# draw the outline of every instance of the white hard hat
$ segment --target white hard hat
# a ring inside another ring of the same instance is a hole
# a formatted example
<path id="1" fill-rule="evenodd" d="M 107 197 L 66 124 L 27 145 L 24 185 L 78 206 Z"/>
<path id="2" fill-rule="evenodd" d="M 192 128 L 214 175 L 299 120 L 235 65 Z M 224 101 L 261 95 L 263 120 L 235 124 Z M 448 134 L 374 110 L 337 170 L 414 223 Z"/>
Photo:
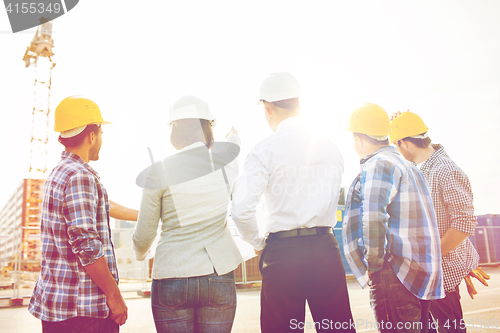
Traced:
<path id="1" fill-rule="evenodd" d="M 266 76 L 260 87 L 259 94 L 259 103 L 263 100 L 270 102 L 274 102 L 288 99 L 295 98 L 302 96 L 302 92 L 300 88 L 299 84 L 296 78 L 289 73 L 285 72 L 275 72 L 277 73 L 272 73 Z"/>
<path id="2" fill-rule="evenodd" d="M 212 122 L 212 126 L 215 126 L 216 120 L 210 110 L 207 103 L 199 98 L 193 95 L 188 95 L 180 98 L 170 109 L 169 117 L 167 122 L 171 125 L 173 121 L 184 119 L 194 118 L 200 119 L 204 119 L 208 120 Z"/>

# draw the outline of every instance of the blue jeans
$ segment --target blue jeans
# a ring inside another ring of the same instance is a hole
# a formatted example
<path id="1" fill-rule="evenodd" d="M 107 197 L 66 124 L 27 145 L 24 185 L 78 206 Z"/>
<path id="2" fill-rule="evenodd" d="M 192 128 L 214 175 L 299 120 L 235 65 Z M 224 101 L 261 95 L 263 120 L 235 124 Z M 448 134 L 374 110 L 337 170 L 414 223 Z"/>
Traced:
<path id="1" fill-rule="evenodd" d="M 188 332 L 218 333 L 231 332 L 236 309 L 236 290 L 234 276 L 234 271 L 224 275 L 219 276 L 215 273 L 207 276 L 153 280 L 151 296 L 152 310 L 157 332 L 181 333 Z"/>
<path id="2" fill-rule="evenodd" d="M 420 300 L 407 289 L 401 282 L 394 272 L 389 263 L 385 262 L 382 269 L 376 272 L 372 273 L 369 281 L 370 295 L 370 302 L 378 328 L 379 332 L 406 332 L 411 333 L 424 332 L 428 332 L 430 326 L 429 319 L 429 315 L 430 301 Z"/>
<path id="3" fill-rule="evenodd" d="M 80 317 L 75 317 L 63 321 L 57 322 L 42 321 L 42 332 L 45 333 L 119 333 L 119 325 L 114 322 L 110 317 L 104 319 L 102 318 Z"/>

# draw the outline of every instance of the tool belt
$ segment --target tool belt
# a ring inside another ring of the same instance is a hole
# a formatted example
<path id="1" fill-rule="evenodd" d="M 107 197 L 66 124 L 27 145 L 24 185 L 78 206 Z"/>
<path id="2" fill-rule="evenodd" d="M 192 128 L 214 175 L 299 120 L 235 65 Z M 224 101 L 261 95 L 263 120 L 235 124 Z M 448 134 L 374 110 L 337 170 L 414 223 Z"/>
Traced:
<path id="1" fill-rule="evenodd" d="M 333 234 L 332 229 L 331 227 L 313 227 L 311 228 L 302 228 L 284 231 L 282 231 L 274 233 L 270 233 L 268 237 L 269 240 L 273 240 L 279 238 L 286 238 L 293 237 L 308 236 L 328 234 Z"/>

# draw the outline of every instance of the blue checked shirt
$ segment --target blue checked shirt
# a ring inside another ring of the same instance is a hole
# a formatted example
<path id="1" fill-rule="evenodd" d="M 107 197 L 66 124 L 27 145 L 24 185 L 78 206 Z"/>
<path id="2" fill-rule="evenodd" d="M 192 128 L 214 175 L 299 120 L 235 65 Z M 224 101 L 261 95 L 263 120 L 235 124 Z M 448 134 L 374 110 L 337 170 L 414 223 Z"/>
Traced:
<path id="1" fill-rule="evenodd" d="M 106 190 L 100 181 L 97 172 L 75 154 L 64 151 L 61 160 L 45 182 L 44 195 L 42 206 L 41 227 L 42 257 L 41 272 L 36 284 L 28 309 L 36 317 L 45 321 L 61 321 L 78 316 L 106 318 L 109 313 L 105 295 L 85 270 L 84 266 L 91 264 L 104 255 L 110 271 L 118 284 L 118 276 L 109 223 L 109 205 Z"/>
<path id="2" fill-rule="evenodd" d="M 380 270 L 385 260 L 389 262 L 392 268 L 404 286 L 418 298 L 427 300 L 444 298 L 444 292 L 441 265 L 440 242 L 436 219 L 430 195 L 424 178 L 418 168 L 403 158 L 394 147 L 386 146 L 367 156 L 361 160 L 361 171 L 350 187 L 347 199 L 343 228 L 344 250 L 349 265 L 355 277 L 363 288 L 368 284 L 367 270 L 374 272 Z"/>

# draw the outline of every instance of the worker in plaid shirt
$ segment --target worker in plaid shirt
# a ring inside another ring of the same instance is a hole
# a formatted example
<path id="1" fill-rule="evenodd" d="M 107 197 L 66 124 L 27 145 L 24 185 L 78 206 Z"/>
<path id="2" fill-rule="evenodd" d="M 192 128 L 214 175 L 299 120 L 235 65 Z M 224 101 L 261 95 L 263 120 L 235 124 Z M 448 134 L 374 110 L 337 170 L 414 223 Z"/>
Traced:
<path id="1" fill-rule="evenodd" d="M 468 289 L 472 299 L 475 290 L 470 279 L 469 274 L 477 278 L 487 286 L 485 279 L 489 279 L 488 275 L 478 268 L 479 256 L 468 237 L 474 234 L 474 230 L 477 223 L 474 213 L 472 190 L 467 176 L 449 157 L 442 146 L 438 144 L 431 145 L 431 140 L 427 134 L 428 128 L 417 114 L 410 112 L 396 113 L 391 123 L 391 142 L 396 144 L 401 154 L 408 160 L 417 164 L 428 182 L 436 214 L 441 243 L 442 265 L 444 282 L 445 298 L 431 302 L 431 313 L 439 327 L 439 332 L 467 332 L 460 302 L 459 287 L 462 280 L 466 279 Z"/>
<path id="2" fill-rule="evenodd" d="M 36 284 L 28 309 L 36 317 L 41 319 L 43 332 L 119 332 L 119 325 L 124 324 L 127 318 L 127 308 L 118 288 L 118 275 L 109 224 L 109 215 L 122 219 L 137 220 L 138 212 L 124 207 L 108 201 L 107 193 L 96 171 L 87 163 L 91 160 L 98 160 L 102 141 L 102 131 L 101 124 L 105 123 L 96 104 L 90 100 L 79 96 L 73 96 L 61 101 L 55 112 L 55 132 L 61 132 L 59 140 L 65 147 L 61 160 L 46 180 L 42 205 L 41 228 L 42 255 L 41 272 Z"/>
<path id="3" fill-rule="evenodd" d="M 389 146 L 389 118 L 384 109 L 377 105 L 366 103 L 354 111 L 350 118 L 349 130 L 353 132 L 354 141 L 353 146 L 361 159 L 361 171 L 352 184 L 348 194 L 343 228 L 344 250 L 348 263 L 360 285 L 370 287 L 370 301 L 380 332 L 426 332 L 429 328 L 429 312 L 430 300 L 444 298 L 442 278 L 439 236 L 431 197 L 422 174 L 414 165 L 404 159 L 393 147 Z"/>

